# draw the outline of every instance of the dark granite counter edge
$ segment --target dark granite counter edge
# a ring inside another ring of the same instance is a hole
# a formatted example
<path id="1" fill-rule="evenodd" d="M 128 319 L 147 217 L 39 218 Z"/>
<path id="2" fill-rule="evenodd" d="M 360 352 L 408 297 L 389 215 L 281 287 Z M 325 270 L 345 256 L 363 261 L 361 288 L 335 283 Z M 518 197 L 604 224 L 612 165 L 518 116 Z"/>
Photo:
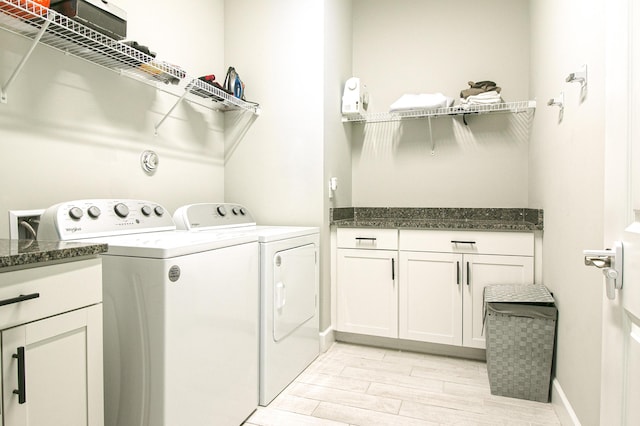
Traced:
<path id="1" fill-rule="evenodd" d="M 108 248 L 107 244 L 73 243 L 64 243 L 52 242 L 48 243 L 53 247 L 48 248 L 43 242 L 37 242 L 38 244 L 35 248 L 25 247 L 20 247 L 16 250 L 6 250 L 4 246 L 0 245 L 0 272 L 4 272 L 4 270 L 14 270 L 20 267 L 31 267 L 54 262 L 80 260 L 81 258 L 95 256 L 107 252 Z"/>
<path id="2" fill-rule="evenodd" d="M 538 226 L 533 224 L 521 222 L 475 222 L 471 221 L 467 222 L 448 222 L 426 221 L 401 222 L 389 220 L 387 221 L 365 221 L 339 220 L 331 223 L 331 225 L 338 227 L 369 228 L 392 229 L 396 228 L 401 229 L 427 229 L 436 230 L 440 229 L 459 230 L 483 230 L 506 231 L 534 231 L 543 230 Z"/>
<path id="3" fill-rule="evenodd" d="M 408 229 L 454 229 L 477 230 L 530 231 L 543 231 L 543 211 L 538 209 L 502 208 L 384 208 L 349 207 L 331 209 L 331 225 L 339 227 L 403 228 Z"/>

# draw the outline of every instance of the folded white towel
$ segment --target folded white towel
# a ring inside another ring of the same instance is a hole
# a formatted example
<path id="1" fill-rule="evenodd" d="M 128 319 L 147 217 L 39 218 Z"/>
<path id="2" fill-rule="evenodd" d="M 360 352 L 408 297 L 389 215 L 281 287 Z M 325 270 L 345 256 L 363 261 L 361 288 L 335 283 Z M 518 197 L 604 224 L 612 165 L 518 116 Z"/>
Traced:
<path id="1" fill-rule="evenodd" d="M 496 91 L 489 91 L 474 95 L 470 96 L 467 98 L 477 99 L 496 98 L 500 98 L 500 94 Z"/>
<path id="2" fill-rule="evenodd" d="M 476 105 L 484 105 L 497 104 L 503 102 L 503 101 L 499 93 L 495 91 L 490 91 L 475 95 L 470 96 L 465 99 L 460 99 L 460 103 L 463 107 L 467 106 Z"/>
<path id="3" fill-rule="evenodd" d="M 400 111 L 423 110 L 442 108 L 450 106 L 453 104 L 453 99 L 445 96 L 441 93 L 435 93 L 433 94 L 406 94 L 402 96 L 390 106 L 390 111 Z"/>

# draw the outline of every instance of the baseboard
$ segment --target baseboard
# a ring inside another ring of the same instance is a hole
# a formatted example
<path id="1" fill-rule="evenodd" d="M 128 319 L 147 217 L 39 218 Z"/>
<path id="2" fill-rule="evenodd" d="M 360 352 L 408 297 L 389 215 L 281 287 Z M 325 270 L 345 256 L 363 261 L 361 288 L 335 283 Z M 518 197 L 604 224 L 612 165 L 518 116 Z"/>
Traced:
<path id="1" fill-rule="evenodd" d="M 320 350 L 322 354 L 327 351 L 335 341 L 335 338 L 333 329 L 330 325 L 328 328 L 323 331 L 319 333 L 320 341 Z"/>
<path id="2" fill-rule="evenodd" d="M 390 338 L 364 335 L 360 334 L 335 331 L 334 338 L 336 341 L 398 350 L 432 354 L 445 356 L 479 360 L 486 361 L 486 351 L 483 349 L 469 348 L 459 346 L 436 344 L 424 342 L 412 341 L 395 338 Z"/>
<path id="3" fill-rule="evenodd" d="M 582 426 L 574 411 L 568 399 L 562 389 L 558 380 L 554 377 L 552 384 L 552 393 L 551 398 L 553 407 L 560 421 L 563 426 Z"/>

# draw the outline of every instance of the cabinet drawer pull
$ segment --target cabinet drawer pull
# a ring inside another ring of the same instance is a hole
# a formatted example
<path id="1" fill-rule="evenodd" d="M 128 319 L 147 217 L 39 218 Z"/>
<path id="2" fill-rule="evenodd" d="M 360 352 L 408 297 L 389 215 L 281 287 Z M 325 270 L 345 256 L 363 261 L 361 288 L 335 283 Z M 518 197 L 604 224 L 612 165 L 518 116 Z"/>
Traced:
<path id="1" fill-rule="evenodd" d="M 25 347 L 17 347 L 17 353 L 11 356 L 18 361 L 18 389 L 13 390 L 13 394 L 18 394 L 19 404 L 24 404 L 26 401 L 26 390 L 25 367 Z"/>
<path id="2" fill-rule="evenodd" d="M 467 262 L 466 265 L 466 285 L 469 286 L 470 284 L 470 262 Z"/>
<path id="3" fill-rule="evenodd" d="M 373 237 L 355 237 L 355 240 L 359 242 L 364 241 L 368 241 L 373 242 L 377 240 L 377 238 Z"/>
<path id="4" fill-rule="evenodd" d="M 393 258 L 391 259 L 392 263 L 392 280 L 395 281 L 395 258 Z"/>
<path id="5" fill-rule="evenodd" d="M 454 244 L 464 244 L 475 245 L 476 243 L 476 241 L 458 240 L 451 240 L 451 243 Z"/>
<path id="6" fill-rule="evenodd" d="M 0 306 L 3 306 L 16 303 L 22 302 L 28 300 L 29 300 L 41 297 L 39 293 L 34 293 L 26 295 L 21 295 L 17 297 L 8 299 L 0 300 Z"/>

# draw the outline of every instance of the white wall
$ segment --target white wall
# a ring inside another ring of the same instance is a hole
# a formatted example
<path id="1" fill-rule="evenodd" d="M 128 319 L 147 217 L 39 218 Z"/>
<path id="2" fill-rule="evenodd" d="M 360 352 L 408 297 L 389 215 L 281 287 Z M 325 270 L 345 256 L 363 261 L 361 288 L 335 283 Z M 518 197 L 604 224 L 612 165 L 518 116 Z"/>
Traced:
<path id="1" fill-rule="evenodd" d="M 371 98 L 370 112 L 384 112 L 404 93 L 441 93 L 457 99 L 469 81 L 493 80 L 502 88 L 502 97 L 507 101 L 529 100 L 529 21 L 527 0 L 455 0 L 451 1 L 425 0 L 402 0 L 392 3 L 381 0 L 355 0 L 353 15 L 353 72 L 368 86 Z M 436 141 L 435 155 L 431 155 L 431 146 L 427 119 L 403 123 L 353 124 L 353 204 L 359 206 L 523 207 L 527 202 L 528 165 L 527 161 L 529 117 L 525 114 L 469 117 L 469 127 L 463 124 L 461 117 L 433 119 L 432 132 Z"/>
<path id="2" fill-rule="evenodd" d="M 257 2 L 245 0 L 225 1 L 225 56 L 228 64 L 235 67 L 246 84 L 246 99 L 259 101 L 263 113 L 247 129 L 241 138 L 228 135 L 225 169 L 226 201 L 242 203 L 254 213 L 258 222 L 264 224 L 321 225 L 323 212 L 323 93 L 323 40 L 324 34 L 322 1 L 275 0 L 267 2 Z M 235 120 L 242 122 L 243 118 L 232 115 L 227 116 L 227 122 Z M 238 132 L 236 127 L 228 125 L 228 132 Z"/>
<path id="3" fill-rule="evenodd" d="M 321 240 L 323 279 L 321 306 L 322 312 L 320 328 L 324 330 L 331 325 L 330 238 L 329 229 L 330 207 L 348 207 L 352 205 L 352 196 L 350 126 L 341 122 L 341 106 L 342 88 L 351 74 L 352 62 L 351 40 L 352 36 L 352 0 L 325 0 L 325 30 L 324 65 L 325 70 L 324 113 L 324 184 L 323 231 Z M 329 181 L 332 176 L 338 179 L 338 189 L 332 194 L 329 189 Z"/>
<path id="4" fill-rule="evenodd" d="M 317 226 L 321 228 L 320 284 L 320 327 L 324 330 L 330 323 L 330 288 L 328 246 L 328 210 L 326 186 L 325 155 L 327 151 L 344 151 L 344 137 L 333 140 L 325 135 L 325 91 L 339 90 L 338 72 L 342 65 L 331 71 L 331 76 L 326 76 L 325 46 L 333 43 L 325 40 L 325 7 L 336 11 L 340 14 L 329 18 L 343 34 L 349 25 L 343 18 L 348 2 L 337 3 L 318 0 L 275 0 L 264 2 L 230 0 L 225 2 L 225 57 L 238 71 L 245 82 L 247 99 L 260 101 L 263 113 L 251 123 L 241 115 L 227 114 L 225 185 L 226 201 L 240 203 L 248 207 L 254 214 L 258 223 L 268 225 L 294 225 Z M 345 175 L 344 166 L 334 161 L 329 171 Z M 344 54 L 336 50 L 330 59 L 345 64 Z M 340 117 L 338 111 L 333 110 L 331 116 L 338 124 Z M 327 134 L 336 135 L 336 125 Z"/>
<path id="5" fill-rule="evenodd" d="M 556 377 L 582 424 L 594 425 L 599 423 L 602 276 L 599 272 L 584 266 L 582 250 L 602 246 L 603 236 L 604 84 L 604 0 L 537 0 L 531 2 L 531 94 L 539 100 L 530 140 L 530 207 L 544 208 L 545 224 L 543 244 L 543 283 L 554 293 L 559 311 L 557 344 Z M 580 84 L 565 82 L 565 78 L 583 64 L 588 64 L 588 93 L 585 101 L 580 103 Z M 562 122 L 558 123 L 558 108 L 546 106 L 544 101 L 558 95 L 563 90 L 565 95 L 565 108 Z"/>
<path id="6" fill-rule="evenodd" d="M 154 137 L 154 126 L 176 101 L 175 97 L 159 92 L 151 87 L 44 46 L 39 45 L 9 90 L 8 104 L 0 104 L 0 153 L 3 190 L 0 196 L 0 237 L 8 237 L 7 210 L 42 208 L 61 201 L 79 198 L 145 198 L 160 202 L 171 211 L 180 205 L 205 199 L 224 197 L 223 144 L 223 114 L 186 103 L 180 104 Z M 224 72 L 222 0 L 203 3 L 198 14 L 165 0 L 151 2 L 147 0 L 120 0 L 116 3 L 128 11 L 128 37 L 148 46 L 158 53 L 158 58 L 181 66 L 194 75 Z M 0 85 L 4 85 L 30 45 L 29 40 L 0 30 Z M 140 154 L 147 149 L 154 149 L 160 156 L 159 170 L 151 177 L 145 175 L 139 165 Z"/>

